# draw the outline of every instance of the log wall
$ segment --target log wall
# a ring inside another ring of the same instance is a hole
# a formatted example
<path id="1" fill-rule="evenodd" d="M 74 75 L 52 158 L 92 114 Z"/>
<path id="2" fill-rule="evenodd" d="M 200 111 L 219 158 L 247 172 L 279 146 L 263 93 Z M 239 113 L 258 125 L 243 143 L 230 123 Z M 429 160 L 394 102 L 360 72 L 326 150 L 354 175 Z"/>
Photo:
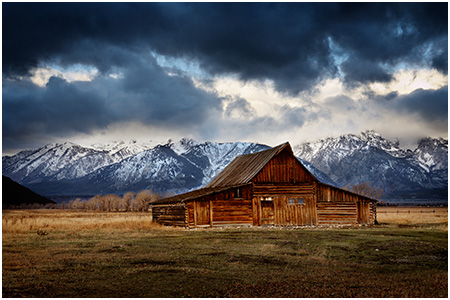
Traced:
<path id="1" fill-rule="evenodd" d="M 241 197 L 236 199 L 236 188 L 231 188 L 227 190 L 195 199 L 186 202 L 186 223 L 189 228 L 200 227 L 206 227 L 229 225 L 253 225 L 251 194 L 251 186 L 240 187 Z"/>
<path id="2" fill-rule="evenodd" d="M 315 188 L 314 184 L 308 183 L 301 184 L 292 185 L 288 184 L 280 184 L 276 185 L 272 184 L 255 184 L 253 188 L 253 196 L 266 197 L 280 195 L 295 195 L 308 197 L 312 197 L 314 194 Z"/>
<path id="3" fill-rule="evenodd" d="M 181 226 L 186 227 L 186 208 L 184 204 L 179 204 L 175 205 L 171 204 L 167 204 L 165 205 L 156 205 L 152 207 L 152 214 L 153 220 L 160 224 L 168 226 Z"/>
<path id="4" fill-rule="evenodd" d="M 317 197 L 317 201 L 320 202 L 355 202 L 359 201 L 364 198 L 363 197 L 344 191 L 344 190 L 320 183 L 316 183 Z"/>
<path id="5" fill-rule="evenodd" d="M 376 203 L 370 201 L 365 197 L 354 194 L 341 189 L 326 185 L 321 183 L 316 183 L 316 190 L 318 218 L 318 225 L 331 224 L 374 224 L 375 216 Z"/>
<path id="6" fill-rule="evenodd" d="M 358 224 L 357 215 L 357 204 L 353 202 L 341 202 L 337 203 L 329 202 L 317 202 L 317 211 L 318 225 L 333 225 L 354 224 Z"/>

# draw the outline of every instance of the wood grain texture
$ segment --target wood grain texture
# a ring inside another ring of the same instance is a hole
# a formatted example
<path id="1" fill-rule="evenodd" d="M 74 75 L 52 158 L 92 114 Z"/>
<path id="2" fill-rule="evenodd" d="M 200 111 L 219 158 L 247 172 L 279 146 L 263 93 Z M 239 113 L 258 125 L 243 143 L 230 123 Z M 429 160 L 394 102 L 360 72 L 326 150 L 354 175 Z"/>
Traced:
<path id="1" fill-rule="evenodd" d="M 164 225 L 171 226 L 181 226 L 185 227 L 187 225 L 186 220 L 186 207 L 183 203 L 182 205 L 159 205 L 152 208 L 152 216 L 154 221 Z"/>

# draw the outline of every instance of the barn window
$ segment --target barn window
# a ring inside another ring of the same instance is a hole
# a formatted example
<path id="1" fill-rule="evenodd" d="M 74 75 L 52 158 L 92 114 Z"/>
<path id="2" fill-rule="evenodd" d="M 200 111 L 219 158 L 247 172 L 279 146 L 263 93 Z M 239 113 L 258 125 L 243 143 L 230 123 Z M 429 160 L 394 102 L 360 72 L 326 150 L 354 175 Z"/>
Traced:
<path id="1" fill-rule="evenodd" d="M 295 204 L 295 198 L 288 198 L 288 204 Z"/>
<path id="2" fill-rule="evenodd" d="M 242 197 L 242 190 L 241 188 L 237 188 L 235 189 L 234 198 L 241 199 Z"/>
<path id="3" fill-rule="evenodd" d="M 297 204 L 305 204 L 305 199 L 303 198 L 297 198 Z"/>

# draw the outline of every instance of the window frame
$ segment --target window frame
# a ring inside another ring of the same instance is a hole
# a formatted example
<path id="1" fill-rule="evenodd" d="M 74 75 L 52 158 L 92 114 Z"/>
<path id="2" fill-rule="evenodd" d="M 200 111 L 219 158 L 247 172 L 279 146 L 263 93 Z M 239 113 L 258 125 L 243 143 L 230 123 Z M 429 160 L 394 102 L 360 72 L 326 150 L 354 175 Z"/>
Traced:
<path id="1" fill-rule="evenodd" d="M 234 194 L 234 199 L 240 199 L 244 198 L 242 196 L 242 188 L 240 187 L 236 188 L 235 187 Z"/>
<path id="2" fill-rule="evenodd" d="M 305 205 L 306 203 L 305 197 L 301 197 L 291 196 L 292 197 L 288 197 L 287 205 Z"/>
<path id="3" fill-rule="evenodd" d="M 296 202 L 297 205 L 305 205 L 305 198 L 303 197 L 297 197 Z"/>

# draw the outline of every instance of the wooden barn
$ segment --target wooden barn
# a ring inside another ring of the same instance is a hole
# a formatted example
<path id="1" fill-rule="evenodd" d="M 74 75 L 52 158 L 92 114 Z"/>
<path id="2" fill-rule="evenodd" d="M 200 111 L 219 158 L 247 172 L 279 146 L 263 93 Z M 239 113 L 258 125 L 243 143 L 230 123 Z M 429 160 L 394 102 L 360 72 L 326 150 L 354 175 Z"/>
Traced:
<path id="1" fill-rule="evenodd" d="M 288 142 L 267 150 L 252 154 L 238 156 L 219 174 L 207 185 L 203 188 L 182 194 L 162 199 L 152 204 L 153 220 L 164 225 L 183 226 L 188 228 L 222 226 L 227 225 L 248 225 L 252 226 L 271 225 L 333 225 L 356 224 L 373 224 L 376 217 L 376 200 L 322 183 L 311 174 L 295 157 Z"/>

